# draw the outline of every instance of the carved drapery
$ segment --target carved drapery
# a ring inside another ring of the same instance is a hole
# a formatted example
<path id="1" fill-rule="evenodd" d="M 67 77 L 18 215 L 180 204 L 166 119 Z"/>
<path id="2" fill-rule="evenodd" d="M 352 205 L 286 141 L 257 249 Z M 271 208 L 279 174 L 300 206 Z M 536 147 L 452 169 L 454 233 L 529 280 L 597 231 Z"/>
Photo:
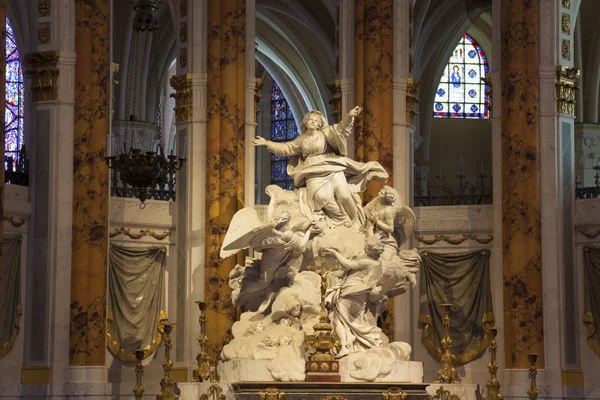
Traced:
<path id="1" fill-rule="evenodd" d="M 231 290 L 228 285 L 228 275 L 238 262 L 243 265 L 243 255 L 237 261 L 235 256 L 222 261 L 219 257 L 219 251 L 229 224 L 235 212 L 243 207 L 244 202 L 245 106 L 245 0 L 232 0 L 227 2 L 209 1 L 207 9 L 208 34 L 207 77 L 208 107 L 206 150 L 207 163 L 206 208 L 206 234 L 205 239 L 206 249 L 205 300 L 208 305 L 206 312 L 209 337 L 209 352 L 213 358 L 220 350 L 224 344 L 229 342 L 230 330 L 234 320 L 235 310 L 231 303 Z"/>
<path id="2" fill-rule="evenodd" d="M 112 72 L 110 60 L 110 30 L 111 24 L 110 11 L 104 0 L 75 0 L 75 21 L 76 25 L 75 44 L 77 59 L 75 66 L 74 146 L 73 157 L 73 203 L 71 277 L 71 300 L 70 353 L 69 366 L 104 366 L 106 350 L 106 316 L 109 178 L 108 168 L 104 159 L 106 152 L 106 134 L 109 130 Z"/>
<path id="3" fill-rule="evenodd" d="M 188 121 L 192 119 L 193 102 L 192 83 L 191 75 L 187 74 L 177 75 L 172 76 L 170 83 L 175 91 L 169 96 L 175 98 L 175 105 L 174 109 L 176 122 L 181 122 Z"/>
<path id="4" fill-rule="evenodd" d="M 577 79 L 579 78 L 580 72 L 577 68 L 571 68 L 563 66 L 559 66 L 557 69 L 557 113 L 568 115 L 575 117 L 576 95 L 576 91 L 580 89 L 576 84 Z"/>
<path id="5" fill-rule="evenodd" d="M 517 0 L 501 0 L 500 12 L 501 50 L 501 84 L 502 102 L 501 106 L 502 198 L 502 228 L 504 287 L 504 316 L 505 360 L 507 368 L 526 368 L 530 365 L 525 354 L 533 352 L 540 354 L 540 363 L 544 366 L 543 306 L 541 243 L 540 132 L 538 115 L 540 110 L 539 88 L 540 48 L 540 0 L 524 2 Z"/>
<path id="6" fill-rule="evenodd" d="M 57 99 L 58 91 L 57 81 L 58 83 L 59 70 L 57 65 L 60 54 L 56 51 L 46 51 L 48 52 L 27 53 L 25 59 L 26 60 L 24 73 L 31 78 L 32 102 L 47 101 L 52 101 Z"/>

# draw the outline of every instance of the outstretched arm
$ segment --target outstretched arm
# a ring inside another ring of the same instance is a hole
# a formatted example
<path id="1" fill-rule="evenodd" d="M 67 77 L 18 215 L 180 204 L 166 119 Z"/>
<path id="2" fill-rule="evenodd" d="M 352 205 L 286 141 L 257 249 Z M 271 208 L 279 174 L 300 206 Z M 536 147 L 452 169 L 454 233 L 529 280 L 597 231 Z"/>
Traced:
<path id="1" fill-rule="evenodd" d="M 265 138 L 258 136 L 251 140 L 254 146 L 265 146 L 269 152 L 273 153 L 278 156 L 292 156 L 301 154 L 301 148 L 299 138 L 294 139 L 293 141 L 282 143 L 275 142 L 267 140 Z"/>
<path id="2" fill-rule="evenodd" d="M 344 136 L 349 136 L 351 135 L 355 117 L 359 115 L 363 109 L 362 107 L 356 106 L 345 116 L 339 124 L 339 128 L 341 132 Z"/>
<path id="3" fill-rule="evenodd" d="M 365 268 L 356 260 L 349 260 L 345 257 L 333 249 L 329 249 L 328 252 L 335 256 L 339 263 L 346 269 L 360 269 Z"/>

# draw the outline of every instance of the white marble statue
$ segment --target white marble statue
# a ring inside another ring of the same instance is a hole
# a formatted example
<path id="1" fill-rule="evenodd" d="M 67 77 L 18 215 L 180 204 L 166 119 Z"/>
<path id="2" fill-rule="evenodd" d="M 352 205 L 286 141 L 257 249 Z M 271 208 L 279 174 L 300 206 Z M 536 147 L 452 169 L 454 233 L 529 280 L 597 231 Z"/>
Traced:
<path id="1" fill-rule="evenodd" d="M 248 247 L 254 249 L 254 254 L 232 270 L 229 276 L 233 304 L 240 305 L 244 311 L 232 329 L 234 339 L 223 348 L 224 371 L 234 372 L 233 363 L 251 359 L 258 380 L 301 381 L 305 378 L 306 336 L 312 334 L 321 308 L 320 276 L 310 268 L 327 270 L 327 289 L 323 303 L 341 345 L 332 352 L 348 369 L 344 379 L 361 381 L 405 379 L 398 375 L 398 363 L 409 360 L 411 349 L 407 343 L 391 342 L 377 325 L 377 320 L 386 307 L 389 299 L 415 286 L 420 259 L 416 251 L 400 248 L 413 235 L 415 217 L 410 208 L 402 205 L 397 191 L 388 186 L 383 187 L 378 196 L 363 208 L 359 195 L 371 180 L 386 181 L 389 176 L 378 162 L 359 163 L 346 156 L 346 138 L 352 134 L 353 121 L 363 109 L 356 107 L 338 124 L 327 126 L 324 115 L 316 111 L 309 112 L 302 121 L 302 135 L 289 143 L 274 143 L 258 137 L 253 143 L 281 156 L 292 155 L 287 173 L 294 179 L 295 191 L 286 190 L 274 185 L 267 186 L 266 193 L 271 197 L 265 216 L 261 219 L 254 208 L 245 208 L 234 214 L 221 249 L 221 258 L 229 257 Z M 259 372 L 258 360 L 263 360 L 265 371 Z"/>

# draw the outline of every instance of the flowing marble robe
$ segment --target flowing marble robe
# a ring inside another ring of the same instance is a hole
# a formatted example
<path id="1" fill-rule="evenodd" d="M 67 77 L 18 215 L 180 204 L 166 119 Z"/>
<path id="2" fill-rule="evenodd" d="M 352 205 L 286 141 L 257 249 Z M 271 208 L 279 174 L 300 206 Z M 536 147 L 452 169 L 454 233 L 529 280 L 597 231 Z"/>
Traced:
<path id="1" fill-rule="evenodd" d="M 308 133 L 303 133 L 292 141 L 283 143 L 268 142 L 266 146 L 269 151 L 279 156 L 292 156 L 287 168 L 288 175 L 294 179 L 294 184 L 297 188 L 301 188 L 302 199 L 308 207 L 308 217 L 313 220 L 318 220 L 323 214 L 323 209 L 335 226 L 348 221 L 365 223 L 365 216 L 361 206 L 361 201 L 357 193 L 365 190 L 368 182 L 374 179 L 385 182 L 389 176 L 384 168 L 376 161 L 370 161 L 366 163 L 357 162 L 347 157 L 347 138 L 353 131 L 353 123 L 354 117 L 346 116 L 342 122 Z M 349 214 L 349 201 L 355 204 L 354 210 L 356 214 L 353 219 Z"/>

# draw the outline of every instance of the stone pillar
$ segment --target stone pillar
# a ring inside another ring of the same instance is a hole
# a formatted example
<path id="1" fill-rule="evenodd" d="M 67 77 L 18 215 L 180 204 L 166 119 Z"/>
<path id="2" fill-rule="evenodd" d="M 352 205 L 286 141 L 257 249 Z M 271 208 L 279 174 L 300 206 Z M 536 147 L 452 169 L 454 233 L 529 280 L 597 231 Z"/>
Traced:
<path id="1" fill-rule="evenodd" d="M 257 87 L 257 82 L 255 68 L 256 61 L 255 57 L 256 35 L 256 0 L 245 0 L 245 88 L 245 130 L 245 189 L 244 206 L 249 207 L 254 206 L 256 197 L 255 177 L 256 175 L 256 154 L 258 150 L 251 144 L 251 140 L 256 136 L 257 121 L 255 96 Z"/>
<path id="2" fill-rule="evenodd" d="M 37 30 L 46 33 L 47 40 L 38 42 L 37 52 L 26 54 L 24 72 L 30 81 L 32 106 L 30 145 L 33 156 L 30 161 L 30 187 L 33 206 L 33 247 L 36 257 L 28 257 L 28 269 L 27 296 L 31 296 L 24 311 L 25 321 L 25 366 L 36 366 L 37 370 L 23 369 L 23 383 L 65 383 L 69 362 L 70 299 L 69 289 L 71 278 L 73 181 L 73 157 L 67 155 L 73 154 L 74 120 L 75 32 L 75 0 L 63 0 L 50 3 L 37 2 Z M 48 370 L 40 370 L 44 366 L 48 366 Z"/>
<path id="3" fill-rule="evenodd" d="M 355 0 L 339 0 L 338 9 L 338 54 L 337 65 L 340 71 L 336 71 L 339 78 L 339 89 L 341 96 L 341 102 L 340 119 L 350 111 L 356 104 L 354 89 L 354 71 L 355 63 L 354 54 L 355 50 L 354 27 L 355 12 L 354 8 L 355 4 Z M 347 143 L 349 155 L 355 154 L 355 140 L 354 136 L 350 136 Z"/>
<path id="4" fill-rule="evenodd" d="M 229 340 L 230 329 L 234 319 L 234 309 L 231 304 L 230 289 L 228 285 L 228 275 L 238 261 L 243 263 L 243 253 L 237 258 L 231 257 L 224 261 L 219 258 L 220 247 L 232 217 L 243 206 L 245 199 L 244 169 L 245 165 L 245 103 L 246 95 L 245 23 L 246 17 L 245 0 L 233 0 L 225 2 L 209 1 L 207 10 L 208 42 L 207 77 L 208 77 L 207 128 L 206 150 L 208 175 L 206 189 L 206 257 L 205 298 L 208 304 L 207 311 L 210 353 L 214 357 Z"/>
<path id="5" fill-rule="evenodd" d="M 178 7 L 179 19 L 177 40 L 178 52 L 177 75 L 173 76 L 170 83 L 175 90 L 175 116 L 179 157 L 186 158 L 186 163 L 178 173 L 177 202 L 178 209 L 177 220 L 177 285 L 176 301 L 175 314 L 168 317 L 177 323 L 175 330 L 175 361 L 188 366 L 188 378 L 191 379 L 191 372 L 195 366 L 195 357 L 199 350 L 196 339 L 199 335 L 198 315 L 199 311 L 195 301 L 204 300 L 205 254 L 205 233 L 206 171 L 208 170 L 206 162 L 206 109 L 207 89 L 206 64 L 207 35 L 206 24 L 207 1 L 195 1 L 181 0 Z"/>
<path id="6" fill-rule="evenodd" d="M 362 162 L 379 161 L 390 175 L 387 184 L 393 185 L 393 108 L 394 104 L 393 81 L 393 71 L 392 67 L 394 46 L 393 29 L 393 0 L 356 0 L 354 4 L 355 19 L 354 54 L 355 104 L 365 107 L 362 114 L 355 122 L 355 159 Z M 388 309 L 383 315 L 383 330 L 390 338 L 394 337 L 393 301 L 389 302 Z M 380 182 L 371 182 L 363 194 L 363 202 L 367 202 L 376 196 L 382 186 Z"/>
<path id="7" fill-rule="evenodd" d="M 107 382 L 107 371 L 105 364 L 106 342 L 106 315 L 109 179 L 108 167 L 104 159 L 107 134 L 110 122 L 110 87 L 112 80 L 110 57 L 111 35 L 111 11 L 104 0 L 75 0 L 75 20 L 76 24 L 75 47 L 77 55 L 75 66 L 75 87 L 73 173 L 71 288 L 71 317 L 69 359 L 69 382 Z"/>
<path id="8" fill-rule="evenodd" d="M 504 284 L 504 336 L 506 368 L 524 369 L 528 367 L 527 353 L 538 353 L 538 368 L 545 368 L 542 269 L 542 251 L 540 165 L 540 93 L 539 89 L 540 77 L 540 0 L 525 2 L 517 0 L 500 0 L 500 13 L 501 47 L 495 52 L 501 57 L 500 72 L 501 93 L 502 167 L 502 232 Z"/>

